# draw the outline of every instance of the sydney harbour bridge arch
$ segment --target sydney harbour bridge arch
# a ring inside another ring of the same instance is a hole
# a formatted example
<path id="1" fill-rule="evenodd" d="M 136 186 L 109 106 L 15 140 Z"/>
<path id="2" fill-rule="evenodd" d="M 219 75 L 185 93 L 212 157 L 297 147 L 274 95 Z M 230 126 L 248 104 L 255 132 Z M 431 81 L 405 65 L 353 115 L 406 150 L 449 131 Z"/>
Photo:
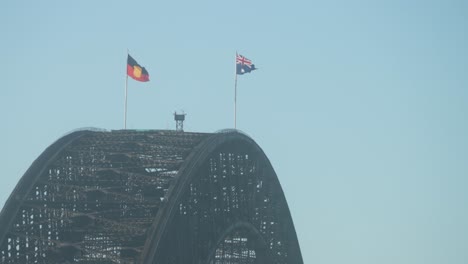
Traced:
<path id="1" fill-rule="evenodd" d="M 154 263 L 161 264 L 178 263 L 214 264 L 223 263 L 303 263 L 292 219 L 283 192 L 270 162 L 259 146 L 249 137 L 235 130 L 216 133 L 197 133 L 160 130 L 133 130 L 97 131 L 85 130 L 71 133 L 59 139 L 45 150 L 33 163 L 21 179 L 7 201 L 0 215 L 0 263 Z"/>

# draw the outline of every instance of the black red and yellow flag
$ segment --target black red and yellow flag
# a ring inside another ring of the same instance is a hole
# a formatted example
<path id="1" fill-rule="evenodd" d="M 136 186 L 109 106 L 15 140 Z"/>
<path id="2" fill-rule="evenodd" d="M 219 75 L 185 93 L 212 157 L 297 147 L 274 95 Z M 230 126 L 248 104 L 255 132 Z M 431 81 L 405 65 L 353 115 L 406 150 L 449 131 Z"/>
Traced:
<path id="1" fill-rule="evenodd" d="M 140 66 L 130 55 L 128 55 L 127 64 L 127 74 L 134 79 L 141 82 L 148 82 L 149 80 L 149 74 L 145 68 Z"/>

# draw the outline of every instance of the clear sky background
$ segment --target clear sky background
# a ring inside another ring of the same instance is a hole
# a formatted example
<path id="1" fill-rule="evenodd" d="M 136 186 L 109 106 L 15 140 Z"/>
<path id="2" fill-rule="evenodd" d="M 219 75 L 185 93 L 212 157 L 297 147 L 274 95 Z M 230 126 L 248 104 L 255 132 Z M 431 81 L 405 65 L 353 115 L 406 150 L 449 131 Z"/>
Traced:
<path id="1" fill-rule="evenodd" d="M 142 84 L 129 79 L 128 127 L 132 129 L 175 129 L 172 112 L 184 110 L 187 114 L 185 130 L 208 132 L 233 127 L 234 65 L 236 50 L 254 62 L 260 70 L 238 77 L 238 128 L 252 136 L 268 155 L 279 177 L 291 210 L 305 263 L 330 264 L 468 264 L 468 0 L 318 1 L 179 1 L 2 1 L 0 5 L 0 117 L 0 161 L 1 167 L 0 206 L 4 203 L 22 175 L 45 148 L 67 132 L 84 126 L 122 130 L 127 47 L 132 56 L 149 71 L 151 82 Z"/>

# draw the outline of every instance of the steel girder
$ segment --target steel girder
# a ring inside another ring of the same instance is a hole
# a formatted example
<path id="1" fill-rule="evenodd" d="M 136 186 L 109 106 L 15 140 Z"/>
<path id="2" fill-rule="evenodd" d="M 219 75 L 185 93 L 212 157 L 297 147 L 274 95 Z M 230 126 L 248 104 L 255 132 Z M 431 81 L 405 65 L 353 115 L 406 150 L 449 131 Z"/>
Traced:
<path id="1" fill-rule="evenodd" d="M 154 130 L 139 131 L 131 130 L 121 130 L 112 132 L 78 131 L 60 138 L 42 153 L 23 176 L 0 213 L 0 263 L 202 263 L 206 264 L 225 263 L 303 263 L 294 227 L 284 195 L 275 173 L 268 159 L 259 146 L 249 137 L 237 131 L 230 131 L 212 134 Z"/>

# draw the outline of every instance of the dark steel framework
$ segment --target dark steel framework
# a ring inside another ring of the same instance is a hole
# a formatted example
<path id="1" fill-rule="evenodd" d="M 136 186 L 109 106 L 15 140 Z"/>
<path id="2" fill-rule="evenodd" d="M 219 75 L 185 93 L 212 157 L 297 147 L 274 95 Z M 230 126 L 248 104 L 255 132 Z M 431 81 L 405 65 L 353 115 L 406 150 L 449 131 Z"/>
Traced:
<path id="1" fill-rule="evenodd" d="M 212 134 L 154 130 L 145 131 L 121 130 L 112 132 L 78 131 L 62 137 L 43 152 L 23 176 L 10 196 L 0 215 L 0 263 L 190 263 L 216 264 L 226 263 L 303 263 L 294 227 L 283 192 L 271 164 L 259 146 L 249 137 L 234 130 Z"/>

